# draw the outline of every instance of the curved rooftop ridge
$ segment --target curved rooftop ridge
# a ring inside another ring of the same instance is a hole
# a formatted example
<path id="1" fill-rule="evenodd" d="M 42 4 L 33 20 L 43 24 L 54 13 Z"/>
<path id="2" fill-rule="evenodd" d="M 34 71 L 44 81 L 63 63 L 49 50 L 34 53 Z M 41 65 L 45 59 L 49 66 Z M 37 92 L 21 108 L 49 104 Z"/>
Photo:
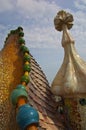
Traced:
<path id="1" fill-rule="evenodd" d="M 18 39 L 16 31 L 12 31 L 13 34 L 9 36 L 5 42 L 5 46 L 4 47 L 0 53 L 0 73 L 1 79 L 0 77 L 1 82 L 0 91 L 2 95 L 0 101 L 0 109 L 4 111 L 1 113 L 0 122 L 0 127 L 4 130 L 10 129 L 15 130 L 19 130 L 19 129 L 16 123 L 16 114 L 15 109 L 10 103 L 9 99 L 11 91 L 20 83 L 20 79 L 23 74 L 23 69 L 22 71 L 23 64 L 22 55 L 19 50 Z M 46 77 L 38 63 L 36 62 L 32 55 L 31 56 L 31 65 L 32 69 L 30 75 L 30 82 L 27 86 L 28 96 L 28 104 L 29 104 L 38 110 L 40 119 L 39 128 L 37 129 L 41 130 L 45 130 L 43 129 L 50 130 L 64 130 L 64 128 L 67 122 L 65 121 L 64 120 L 65 113 L 62 115 L 57 112 L 58 103 L 56 103 L 53 97 L 53 95 L 50 89 L 50 87 L 47 79 L 46 78 Z M 3 67 L 2 65 L 3 63 Z"/>
<path id="2" fill-rule="evenodd" d="M 72 24 L 73 20 L 73 16 L 70 14 L 64 11 L 59 11 L 57 15 L 54 20 L 55 28 L 59 31 L 63 30 L 62 45 L 64 48 L 64 52 L 65 52 L 63 63 L 55 78 L 52 83 L 52 91 L 55 95 L 59 95 L 67 97 L 67 96 L 71 97 L 78 96 L 82 96 L 82 97 L 86 95 L 86 62 L 83 60 L 82 59 L 78 54 L 76 50 L 74 45 L 74 41 L 70 34 L 68 30 L 69 29 L 72 27 L 73 23 Z"/>

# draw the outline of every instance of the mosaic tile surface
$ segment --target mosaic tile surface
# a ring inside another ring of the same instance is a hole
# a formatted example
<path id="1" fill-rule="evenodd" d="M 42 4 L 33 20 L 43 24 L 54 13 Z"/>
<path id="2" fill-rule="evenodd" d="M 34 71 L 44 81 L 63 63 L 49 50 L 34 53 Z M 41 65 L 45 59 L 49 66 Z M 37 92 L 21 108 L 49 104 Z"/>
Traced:
<path id="1" fill-rule="evenodd" d="M 12 90 L 19 84 L 20 84 L 20 79 L 23 74 L 23 72 L 22 68 L 23 64 L 22 55 L 19 50 L 19 46 L 17 43 L 18 37 L 15 35 L 14 37 L 13 35 L 9 37 L 4 47 L 0 53 L 0 93 L 0 130 L 19 130 L 19 129 L 16 123 L 16 116 L 15 107 L 14 109 L 10 102 L 10 95 Z M 50 87 L 45 75 L 33 57 L 32 55 L 31 58 L 31 64 L 32 70 L 30 76 L 31 80 L 29 84 L 27 85 L 28 95 L 28 103 L 37 109 L 39 113 L 40 119 L 39 126 L 39 130 L 44 130 L 42 129 L 49 130 L 66 130 L 64 126 L 66 124 L 64 123 L 63 122 L 63 116 L 58 115 L 57 110 L 57 106 L 58 104 L 54 101 L 53 96 L 51 92 L 49 87 Z"/>

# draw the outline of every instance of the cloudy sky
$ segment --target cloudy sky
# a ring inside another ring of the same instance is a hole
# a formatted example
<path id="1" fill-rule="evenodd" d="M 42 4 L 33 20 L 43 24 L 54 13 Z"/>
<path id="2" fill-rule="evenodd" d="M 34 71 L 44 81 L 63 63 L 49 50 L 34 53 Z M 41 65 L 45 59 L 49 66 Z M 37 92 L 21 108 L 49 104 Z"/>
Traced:
<path id="1" fill-rule="evenodd" d="M 53 20 L 56 15 L 58 11 L 63 9 L 73 14 L 74 18 L 74 25 L 72 29 L 70 31 L 72 35 L 75 40 L 75 45 L 78 52 L 81 57 L 85 60 L 86 60 L 86 0 L 14 0 L 0 0 L 0 48 L 2 48 L 4 43 L 5 38 L 11 29 L 15 29 L 19 26 L 22 26 L 24 29 L 26 44 L 29 47 L 30 51 L 34 57 L 40 65 L 47 77 L 47 78 L 49 81 L 51 83 L 58 70 L 62 63 L 64 55 L 64 51 L 61 45 L 62 32 L 57 32 L 54 28 Z"/>

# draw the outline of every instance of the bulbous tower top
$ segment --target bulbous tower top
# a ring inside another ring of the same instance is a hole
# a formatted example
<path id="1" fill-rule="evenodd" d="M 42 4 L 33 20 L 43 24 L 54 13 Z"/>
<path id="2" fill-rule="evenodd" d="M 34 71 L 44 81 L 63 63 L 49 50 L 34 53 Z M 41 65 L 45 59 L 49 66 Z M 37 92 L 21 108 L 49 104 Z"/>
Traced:
<path id="1" fill-rule="evenodd" d="M 62 10 L 60 11 L 59 11 L 54 19 L 54 23 L 55 27 L 56 30 L 61 31 L 63 30 L 63 26 L 66 25 L 68 29 L 71 29 L 73 25 L 73 20 L 74 22 L 73 15 L 72 14 L 65 12 L 67 11 Z"/>
<path id="2" fill-rule="evenodd" d="M 73 25 L 73 18 L 72 14 L 68 13 L 67 12 L 62 10 L 63 11 L 59 11 L 54 19 L 54 21 L 55 29 L 59 31 L 63 31 L 62 41 L 62 45 L 64 48 L 64 59 L 61 67 L 57 73 L 53 81 L 51 86 L 51 90 L 55 95 L 68 96 L 74 97 L 75 96 L 81 96 L 86 95 L 86 62 L 81 59 L 76 50 L 74 45 L 74 41 L 72 37 L 69 32 L 69 29 L 71 29 Z"/>

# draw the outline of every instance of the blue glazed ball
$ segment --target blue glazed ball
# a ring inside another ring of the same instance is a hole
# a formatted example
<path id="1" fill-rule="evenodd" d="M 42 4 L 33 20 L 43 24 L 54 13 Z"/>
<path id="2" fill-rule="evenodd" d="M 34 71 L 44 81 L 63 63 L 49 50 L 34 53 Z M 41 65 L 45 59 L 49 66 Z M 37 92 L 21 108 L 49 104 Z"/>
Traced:
<path id="1" fill-rule="evenodd" d="M 26 101 L 28 99 L 28 95 L 26 90 L 23 89 L 25 88 L 19 88 L 21 87 L 14 89 L 11 94 L 11 98 L 10 96 L 12 104 L 15 105 L 17 104 L 19 97 L 23 96 L 24 98 L 25 96 Z"/>
<path id="2" fill-rule="evenodd" d="M 21 89 L 26 91 L 25 85 L 24 87 L 22 84 L 20 84 L 15 88 L 17 89 Z"/>
<path id="3" fill-rule="evenodd" d="M 29 125 L 34 124 L 38 124 L 39 120 L 39 116 L 37 110 L 27 104 L 20 106 L 18 110 L 18 112 L 16 118 L 18 124 L 22 130 L 26 130 L 24 129 Z"/>

